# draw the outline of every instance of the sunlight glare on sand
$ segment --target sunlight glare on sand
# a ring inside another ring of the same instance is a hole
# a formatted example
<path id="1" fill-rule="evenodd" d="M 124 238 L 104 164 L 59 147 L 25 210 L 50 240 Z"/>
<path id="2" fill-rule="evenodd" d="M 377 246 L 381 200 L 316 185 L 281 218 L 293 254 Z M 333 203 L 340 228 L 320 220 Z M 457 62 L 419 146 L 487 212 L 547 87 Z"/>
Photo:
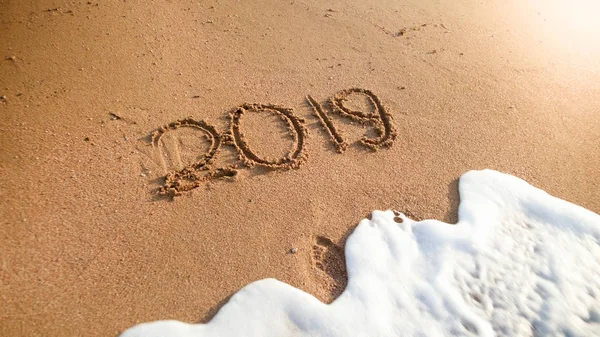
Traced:
<path id="1" fill-rule="evenodd" d="M 600 1 L 594 0 L 556 0 L 549 2 L 540 2 L 541 8 L 546 8 L 546 14 L 542 9 L 541 14 L 548 18 L 546 22 L 549 26 L 551 37 L 559 42 L 561 47 L 573 48 L 572 52 L 578 53 L 599 52 L 599 47 L 597 41 L 600 41 L 600 22 L 599 18 L 600 10 Z"/>

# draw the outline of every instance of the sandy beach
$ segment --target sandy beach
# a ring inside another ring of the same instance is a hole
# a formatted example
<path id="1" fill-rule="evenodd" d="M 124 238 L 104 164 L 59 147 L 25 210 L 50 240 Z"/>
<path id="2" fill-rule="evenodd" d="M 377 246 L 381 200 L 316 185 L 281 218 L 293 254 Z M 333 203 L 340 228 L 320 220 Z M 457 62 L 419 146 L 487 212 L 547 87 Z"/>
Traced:
<path id="1" fill-rule="evenodd" d="M 514 175 L 558 197 L 600 213 L 600 43 L 600 26 L 585 19 L 589 9 L 572 9 L 567 2 L 437 1 L 294 1 L 248 2 L 226 1 L 0 1 L 0 336 L 114 336 L 137 323 L 162 319 L 204 323 L 240 288 L 261 278 L 276 278 L 330 303 L 345 288 L 344 242 L 355 226 L 373 210 L 397 209 L 415 220 L 431 218 L 455 223 L 458 203 L 457 179 L 468 170 L 489 168 Z M 159 193 L 167 177 L 205 159 L 217 141 L 221 142 L 206 173 L 216 175 L 195 183 L 189 176 L 176 180 L 190 188 L 185 191 Z M 333 109 L 328 100 L 351 88 L 366 89 L 378 100 L 359 92 L 348 94 L 345 107 L 371 116 L 361 122 Z M 307 99 L 309 94 L 322 108 L 347 146 L 342 153 Z M 266 163 L 239 158 L 244 145 L 255 155 Z M 187 118 L 204 124 L 190 127 L 168 124 Z M 375 151 L 359 141 L 364 137 L 380 142 Z"/>

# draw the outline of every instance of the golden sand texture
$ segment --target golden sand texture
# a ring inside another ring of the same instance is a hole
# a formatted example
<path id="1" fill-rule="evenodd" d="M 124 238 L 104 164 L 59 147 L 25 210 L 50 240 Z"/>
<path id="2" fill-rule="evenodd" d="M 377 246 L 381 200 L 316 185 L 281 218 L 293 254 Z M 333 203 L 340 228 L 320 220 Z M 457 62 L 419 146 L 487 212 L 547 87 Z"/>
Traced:
<path id="1" fill-rule="evenodd" d="M 396 209 L 414 217 L 455 221 L 458 203 L 457 178 L 467 170 L 489 168 L 513 174 L 557 196 L 599 213 L 600 209 L 600 45 L 600 31 L 565 16 L 566 1 L 465 1 L 459 2 L 413 1 L 260 1 L 0 1 L 0 332 L 0 336 L 113 336 L 136 323 L 160 319 L 206 322 L 235 291 L 255 280 L 272 276 L 330 302 L 345 285 L 343 249 L 345 236 L 374 209 Z M 293 119 L 279 116 L 282 111 L 293 111 Z"/>

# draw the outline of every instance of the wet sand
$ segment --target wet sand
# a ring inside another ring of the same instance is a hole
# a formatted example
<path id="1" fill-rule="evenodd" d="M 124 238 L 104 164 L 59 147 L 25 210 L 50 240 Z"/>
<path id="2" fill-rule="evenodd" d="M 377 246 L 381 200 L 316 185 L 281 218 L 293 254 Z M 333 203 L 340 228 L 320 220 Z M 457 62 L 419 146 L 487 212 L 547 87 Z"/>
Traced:
<path id="1" fill-rule="evenodd" d="M 357 223 L 375 209 L 397 209 L 416 219 L 434 218 L 450 222 L 457 221 L 457 178 L 467 170 L 489 168 L 513 174 L 559 197 L 600 213 L 600 61 L 599 28 L 568 17 L 560 2 L 461 2 L 410 1 L 405 3 L 292 1 L 283 3 L 131 1 L 95 2 L 39 1 L 29 2 L 0 0 L 0 239 L 0 336 L 113 336 L 139 322 L 173 318 L 189 322 L 206 321 L 236 290 L 255 280 L 272 276 L 330 302 L 345 287 L 343 241 Z M 394 139 L 374 151 L 360 139 L 377 139 L 387 133 L 376 107 L 364 94 L 351 94 L 346 107 L 374 117 L 366 122 L 349 118 L 328 103 L 338 93 L 353 88 L 370 89 L 390 116 Z M 200 181 L 194 185 L 195 171 L 181 180 L 190 190 L 158 194 L 167 177 L 199 163 Z M 152 139 L 162 126 L 190 117 L 214 128 L 178 127 Z M 231 122 L 242 107 L 237 123 L 247 149 L 266 163 L 244 160 Z M 335 136 L 307 99 L 308 94 L 323 108 L 340 137 Z M 302 124 L 295 125 L 272 109 L 272 104 L 292 113 Z M 223 140 L 204 171 L 202 162 L 215 146 L 215 139 Z M 259 104 L 268 109 L 244 108 L 244 104 Z"/>

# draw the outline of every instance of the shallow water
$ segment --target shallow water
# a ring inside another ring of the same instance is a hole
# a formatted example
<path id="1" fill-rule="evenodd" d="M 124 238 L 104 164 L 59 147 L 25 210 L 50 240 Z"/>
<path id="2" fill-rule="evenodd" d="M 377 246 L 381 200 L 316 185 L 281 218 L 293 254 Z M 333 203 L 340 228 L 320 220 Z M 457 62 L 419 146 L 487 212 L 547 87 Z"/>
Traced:
<path id="1" fill-rule="evenodd" d="M 590 336 L 600 334 L 600 216 L 583 208 L 554 197 L 516 177 L 489 170 L 468 172 L 461 177 L 459 187 L 460 192 L 459 221 L 455 226 L 435 220 L 413 221 L 400 213 L 401 223 L 396 222 L 393 211 L 374 211 L 371 220 L 363 219 L 347 241 L 345 250 L 349 280 L 346 290 L 333 303 L 326 305 L 307 293 L 273 279 L 266 279 L 252 283 L 237 292 L 208 324 L 189 324 L 176 321 L 160 321 L 138 325 L 124 332 L 121 337 L 162 336 L 194 337 L 207 336 L 480 336 Z"/>

